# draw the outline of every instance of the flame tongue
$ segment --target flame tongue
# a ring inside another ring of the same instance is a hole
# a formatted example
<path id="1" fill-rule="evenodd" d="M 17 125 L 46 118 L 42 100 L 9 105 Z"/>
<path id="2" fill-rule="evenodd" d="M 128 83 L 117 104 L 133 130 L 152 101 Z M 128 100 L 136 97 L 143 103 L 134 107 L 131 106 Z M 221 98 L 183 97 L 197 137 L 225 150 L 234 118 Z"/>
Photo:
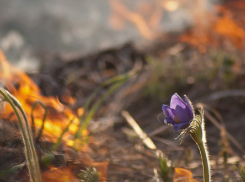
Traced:
<path id="1" fill-rule="evenodd" d="M 71 109 L 59 102 L 58 97 L 45 97 L 40 94 L 40 90 L 37 86 L 26 74 L 21 71 L 17 69 L 12 67 L 7 61 L 3 53 L 0 50 L 0 70 L 1 68 L 0 77 L 1 81 L 9 91 L 11 93 L 18 99 L 26 113 L 30 122 L 31 120 L 31 113 L 32 107 L 34 102 L 39 101 L 43 102 L 48 109 L 47 117 L 45 121 L 44 131 L 43 132 L 43 136 L 54 142 L 55 142 L 62 132 L 63 129 L 67 126 L 71 119 L 73 119 L 73 123 L 71 124 L 67 133 L 63 138 L 69 146 L 73 144 L 71 135 L 75 133 L 77 129 L 78 119 Z M 42 121 L 44 113 L 44 109 L 40 106 L 37 105 L 34 112 L 35 124 L 36 128 L 40 128 Z M 8 118 L 8 120 L 17 120 L 11 108 L 8 104 L 5 107 L 5 111 L 2 116 L 5 118 Z"/>

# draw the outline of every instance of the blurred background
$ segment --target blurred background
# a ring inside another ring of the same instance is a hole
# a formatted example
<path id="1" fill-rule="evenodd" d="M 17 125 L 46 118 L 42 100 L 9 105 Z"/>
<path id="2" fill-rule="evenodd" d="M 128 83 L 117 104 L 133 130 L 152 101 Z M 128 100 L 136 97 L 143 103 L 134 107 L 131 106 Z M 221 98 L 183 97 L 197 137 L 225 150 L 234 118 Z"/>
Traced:
<path id="1" fill-rule="evenodd" d="M 22 68 L 29 70 L 34 70 L 38 68 L 38 57 L 34 54 L 41 52 L 56 54 L 60 54 L 68 56 L 84 55 L 109 48 L 122 45 L 128 42 L 133 42 L 137 44 L 149 44 L 156 40 L 165 33 L 172 32 L 181 32 L 185 29 L 190 26 L 198 19 L 206 22 L 204 13 L 208 11 L 213 12 L 213 4 L 216 1 L 200 1 L 192 2 L 187 0 L 183 1 L 175 0 L 136 0 L 132 1 L 126 0 L 72 0 L 68 2 L 64 0 L 56 1 L 50 1 L 12 0 L 7 1 L 1 0 L 0 23 L 0 46 L 11 62 L 17 61 Z"/>
<path id="2" fill-rule="evenodd" d="M 166 156 L 169 169 L 181 167 L 187 169 L 196 180 L 202 181 L 201 162 L 197 147 L 190 137 L 186 136 L 182 144 L 175 138 L 179 135 L 171 127 L 163 124 L 162 104 L 168 104 L 172 95 L 177 92 L 181 97 L 185 94 L 190 98 L 195 108 L 204 107 L 207 136 L 212 168 L 213 181 L 241 181 L 241 172 L 245 165 L 244 115 L 245 103 L 245 63 L 244 59 L 245 41 L 245 1 L 241 0 L 96 0 L 61 0 L 57 1 L 43 0 L 0 0 L 0 48 L 4 54 L 0 54 L 1 69 L 0 78 L 2 85 L 12 93 L 22 104 L 33 126 L 42 131 L 42 135 L 36 141 L 37 150 L 41 158 L 51 153 L 53 157 L 52 163 L 45 163 L 40 159 L 43 178 L 47 181 L 81 180 L 81 171 L 92 165 L 99 171 L 102 181 L 164 181 L 156 150 L 160 151 Z M 21 142 L 17 127 L 12 111 L 7 109 L 1 120 L 0 131 L 0 156 L 0 170 L 4 171 L 24 161 L 23 154 L 17 149 Z M 27 168 L 18 167 L 15 171 L 0 174 L 1 179 L 5 181 L 17 180 L 26 181 Z M 38 99 L 48 107 L 48 114 L 44 125 L 43 117 L 44 111 L 40 106 L 34 113 L 35 122 L 32 118 L 33 105 Z M 150 148 L 131 125 L 130 118 L 135 119 L 135 125 L 141 128 L 144 136 L 148 136 L 153 144 Z M 177 182 L 177 174 L 169 170 L 169 180 Z M 15 157 L 6 154 L 6 150 L 16 152 Z M 50 150 L 54 144 L 58 146 L 54 151 Z"/>

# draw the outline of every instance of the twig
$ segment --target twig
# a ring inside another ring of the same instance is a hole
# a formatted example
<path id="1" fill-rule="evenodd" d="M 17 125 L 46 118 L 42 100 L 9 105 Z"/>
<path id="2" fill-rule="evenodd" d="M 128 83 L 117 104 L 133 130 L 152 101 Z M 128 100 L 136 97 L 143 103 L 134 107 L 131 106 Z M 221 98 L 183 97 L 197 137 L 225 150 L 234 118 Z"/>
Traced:
<path id="1" fill-rule="evenodd" d="M 146 146 L 151 149 L 156 149 L 156 146 L 155 145 L 149 137 L 147 137 L 146 132 L 145 134 L 136 122 L 130 115 L 127 111 L 122 111 L 122 115 L 126 120 L 129 124 L 134 130 L 143 141 Z"/>
<path id="2" fill-rule="evenodd" d="M 226 91 L 222 91 L 211 94 L 200 99 L 198 99 L 199 102 L 205 100 L 216 100 L 227 97 L 237 96 L 241 96 L 245 97 L 245 90 L 228 90 Z"/>
<path id="3" fill-rule="evenodd" d="M 152 137 L 160 133 L 164 133 L 163 132 L 171 127 L 170 125 L 162 125 L 164 126 L 159 126 L 161 127 L 157 128 L 153 131 L 148 134 L 149 137 Z"/>
<path id="4" fill-rule="evenodd" d="M 241 151 L 244 156 L 245 154 L 245 150 L 243 148 L 235 138 L 227 131 L 226 130 L 226 134 L 229 140 Z M 215 126 L 220 130 L 222 130 L 222 125 L 220 124 L 219 123 L 208 111 L 205 111 L 205 115 L 214 125 Z M 202 104 L 198 103 L 200 104 L 197 104 L 197 108 L 198 107 Z"/>

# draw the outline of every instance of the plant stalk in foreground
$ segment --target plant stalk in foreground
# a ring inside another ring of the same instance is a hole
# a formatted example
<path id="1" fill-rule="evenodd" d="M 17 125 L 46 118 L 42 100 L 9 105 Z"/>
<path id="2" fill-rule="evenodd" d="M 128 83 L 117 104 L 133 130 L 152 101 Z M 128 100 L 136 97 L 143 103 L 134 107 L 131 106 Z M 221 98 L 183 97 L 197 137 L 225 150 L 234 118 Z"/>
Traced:
<path id="1" fill-rule="evenodd" d="M 29 170 L 31 182 L 40 182 L 42 181 L 41 176 L 39 165 L 32 137 L 31 131 L 29 125 L 29 123 L 23 109 L 22 109 L 21 105 L 16 98 L 9 93 L 9 92 L 2 88 L 0 88 L 0 93 L 3 97 L 4 98 L 3 101 L 7 101 L 10 104 L 14 111 L 19 121 L 20 131 L 21 131 L 24 145 L 24 149 L 26 157 L 27 162 L 27 166 Z M 23 117 L 25 121 L 24 123 L 23 121 Z M 21 112 L 22 116 L 20 115 Z"/>
<path id="2" fill-rule="evenodd" d="M 199 111 L 201 115 L 195 115 L 194 109 L 192 104 L 190 100 L 185 95 L 184 98 L 185 102 L 180 98 L 178 94 L 174 94 L 171 99 L 170 106 L 164 105 L 162 107 L 163 113 L 165 117 L 164 118 L 164 123 L 173 125 L 174 130 L 178 131 L 182 131 L 178 138 L 184 139 L 183 138 L 183 137 L 186 133 L 190 134 L 193 139 L 196 143 L 199 149 L 201 155 L 203 167 L 203 174 L 204 182 L 211 182 L 210 164 L 209 163 L 208 152 L 206 144 L 206 134 L 204 124 L 204 111 L 202 107 Z"/>
<path id="3" fill-rule="evenodd" d="M 203 168 L 203 172 L 204 182 L 211 182 L 211 177 L 209 159 L 208 152 L 206 144 L 206 134 L 204 124 L 204 112 L 202 107 L 200 110 L 200 115 L 197 115 L 193 121 L 194 122 L 193 125 L 195 125 L 199 126 L 191 132 L 190 133 L 191 136 L 196 143 L 199 149 L 201 155 Z M 193 126 L 195 127 L 197 126 Z M 192 124 L 191 125 L 192 127 Z"/>

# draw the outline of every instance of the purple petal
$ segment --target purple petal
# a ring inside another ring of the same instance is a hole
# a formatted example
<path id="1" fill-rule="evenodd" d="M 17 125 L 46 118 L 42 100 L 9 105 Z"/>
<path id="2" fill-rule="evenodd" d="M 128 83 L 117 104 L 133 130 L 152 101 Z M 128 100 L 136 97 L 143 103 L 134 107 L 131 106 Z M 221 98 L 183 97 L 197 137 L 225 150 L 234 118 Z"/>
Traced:
<path id="1" fill-rule="evenodd" d="M 179 124 L 176 124 L 173 126 L 174 130 L 179 131 L 181 129 L 187 129 L 185 128 L 189 127 L 190 123 L 183 123 Z"/>
<path id="2" fill-rule="evenodd" d="M 186 103 L 188 108 L 189 108 L 191 117 L 192 117 L 193 120 L 194 116 L 194 109 L 191 102 L 190 101 L 186 95 L 184 95 L 184 99 Z"/>
<path id="3" fill-rule="evenodd" d="M 163 104 L 162 107 L 162 109 L 164 116 L 168 116 L 169 115 L 167 110 L 165 109 L 170 107 L 168 106 Z"/>
<path id="4" fill-rule="evenodd" d="M 172 109 L 168 106 L 163 104 L 162 106 L 162 110 L 165 117 L 168 117 L 172 120 L 174 120 L 176 113 L 174 109 Z"/>
<path id="5" fill-rule="evenodd" d="M 177 106 L 175 110 L 177 117 L 181 123 L 186 123 L 193 119 L 190 114 L 189 110 L 187 106 L 184 107 L 186 108 L 183 108 L 179 106 Z"/>
<path id="6" fill-rule="evenodd" d="M 164 123 L 166 124 L 170 124 L 174 126 L 174 125 L 178 124 L 182 124 L 180 123 L 178 123 L 171 119 L 172 118 L 166 117 L 164 119 Z"/>
<path id="7" fill-rule="evenodd" d="M 164 123 L 167 124 L 172 124 L 173 126 L 173 122 L 175 122 L 168 117 L 164 117 Z"/>
<path id="8" fill-rule="evenodd" d="M 194 117 L 194 111 L 191 103 L 187 97 L 185 95 L 184 98 L 186 102 L 186 104 L 176 92 L 172 97 L 170 103 L 170 107 L 166 105 L 162 105 L 162 108 L 164 116 L 164 123 L 168 124 L 172 124 L 175 130 L 178 131 L 181 129 L 185 129 L 185 128 L 189 127 L 191 121 Z"/>
<path id="9" fill-rule="evenodd" d="M 176 109 L 177 106 L 179 106 L 184 109 L 186 108 L 186 104 L 176 92 L 171 98 L 170 104 L 170 108 L 172 109 Z"/>

